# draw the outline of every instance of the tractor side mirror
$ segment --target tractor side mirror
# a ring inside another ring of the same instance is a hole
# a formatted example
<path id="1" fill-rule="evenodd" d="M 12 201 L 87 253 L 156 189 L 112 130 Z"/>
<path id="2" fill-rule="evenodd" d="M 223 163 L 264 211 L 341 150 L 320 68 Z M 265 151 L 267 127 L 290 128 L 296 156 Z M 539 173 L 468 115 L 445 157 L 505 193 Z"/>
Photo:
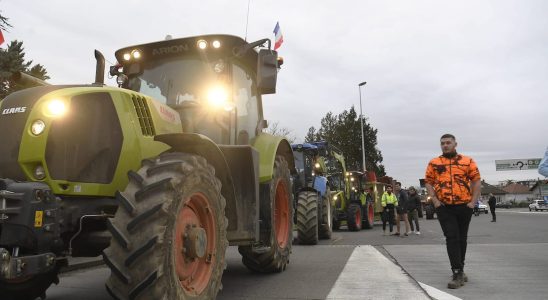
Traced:
<path id="1" fill-rule="evenodd" d="M 267 49 L 261 49 L 258 54 L 257 75 L 257 86 L 261 94 L 272 94 L 276 92 L 277 73 L 278 69 L 277 52 Z"/>

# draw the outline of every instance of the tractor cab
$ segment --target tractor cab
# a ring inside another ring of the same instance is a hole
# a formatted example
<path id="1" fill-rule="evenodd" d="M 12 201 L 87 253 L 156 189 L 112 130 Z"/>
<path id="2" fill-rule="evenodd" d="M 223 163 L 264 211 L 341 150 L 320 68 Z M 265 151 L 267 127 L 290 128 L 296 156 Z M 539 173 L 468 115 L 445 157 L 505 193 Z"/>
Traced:
<path id="1" fill-rule="evenodd" d="M 365 206 L 366 183 L 365 185 L 366 178 L 364 173 L 359 171 L 348 171 L 347 174 L 347 178 L 350 183 L 350 202 L 355 202 Z"/>
<path id="2" fill-rule="evenodd" d="M 110 68 L 110 75 L 116 76 L 119 86 L 151 97 L 175 110 L 179 117 L 167 110 L 162 110 L 163 118 L 180 119 L 184 132 L 204 134 L 219 144 L 248 144 L 265 126 L 260 95 L 275 93 L 277 71 L 279 66 L 277 53 L 270 49 L 270 40 L 264 39 L 250 44 L 238 37 L 227 35 L 206 35 L 194 37 L 167 40 L 123 48 L 115 52 L 119 65 Z M 267 43 L 267 47 L 256 51 L 255 47 L 263 47 Z"/>
<path id="3" fill-rule="evenodd" d="M 292 149 L 294 153 L 295 161 L 295 165 L 297 173 L 294 179 L 294 191 L 298 191 L 306 187 L 309 188 L 316 188 L 320 185 L 325 186 L 327 179 L 325 176 L 327 169 L 325 163 L 325 159 L 322 155 L 322 149 L 315 145 L 310 143 L 305 143 L 301 144 L 293 144 Z M 325 188 L 322 188 L 321 194 L 325 193 Z"/>

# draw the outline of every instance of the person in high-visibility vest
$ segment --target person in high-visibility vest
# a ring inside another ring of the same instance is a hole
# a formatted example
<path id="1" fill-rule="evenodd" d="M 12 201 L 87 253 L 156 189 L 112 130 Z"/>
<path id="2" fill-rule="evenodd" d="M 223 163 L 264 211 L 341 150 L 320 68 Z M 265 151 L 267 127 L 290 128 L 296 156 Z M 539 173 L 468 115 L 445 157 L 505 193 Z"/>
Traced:
<path id="1" fill-rule="evenodd" d="M 392 234 L 393 230 L 394 218 L 395 212 L 395 208 L 398 204 L 398 200 L 395 194 L 392 193 L 392 187 L 388 186 L 382 196 L 381 200 L 381 204 L 383 208 L 383 216 L 382 220 L 383 224 L 383 234 L 387 236 L 386 229 L 386 222 L 389 222 L 389 226 L 390 234 Z"/>

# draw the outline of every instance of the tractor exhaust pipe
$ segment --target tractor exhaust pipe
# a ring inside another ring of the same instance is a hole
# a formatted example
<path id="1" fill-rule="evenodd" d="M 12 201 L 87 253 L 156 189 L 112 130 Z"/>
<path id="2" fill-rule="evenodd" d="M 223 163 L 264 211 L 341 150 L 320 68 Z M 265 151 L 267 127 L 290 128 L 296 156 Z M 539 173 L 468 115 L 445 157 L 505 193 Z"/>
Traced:
<path id="1" fill-rule="evenodd" d="M 94 54 L 96 61 L 96 72 L 94 85 L 104 85 L 105 62 L 105 59 L 103 55 L 100 51 L 96 50 L 94 50 Z"/>
<path id="2" fill-rule="evenodd" d="M 13 72 L 11 77 L 13 81 L 24 85 L 39 86 L 46 86 L 51 85 L 45 81 L 31 75 L 21 72 Z"/>

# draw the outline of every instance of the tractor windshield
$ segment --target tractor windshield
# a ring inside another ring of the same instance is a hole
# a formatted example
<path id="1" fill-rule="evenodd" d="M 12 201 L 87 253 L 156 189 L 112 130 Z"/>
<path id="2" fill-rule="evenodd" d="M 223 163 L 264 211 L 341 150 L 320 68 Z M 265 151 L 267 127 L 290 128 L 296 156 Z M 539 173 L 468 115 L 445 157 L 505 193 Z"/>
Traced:
<path id="1" fill-rule="evenodd" d="M 206 101 L 208 95 L 215 86 L 227 85 L 227 77 L 224 71 L 226 65 L 224 61 L 220 59 L 213 62 L 209 61 L 205 61 L 199 57 L 186 57 L 184 58 L 157 60 L 148 62 L 144 64 L 142 74 L 129 80 L 129 89 L 148 95 L 163 103 L 176 106 L 188 102 L 201 102 Z"/>

